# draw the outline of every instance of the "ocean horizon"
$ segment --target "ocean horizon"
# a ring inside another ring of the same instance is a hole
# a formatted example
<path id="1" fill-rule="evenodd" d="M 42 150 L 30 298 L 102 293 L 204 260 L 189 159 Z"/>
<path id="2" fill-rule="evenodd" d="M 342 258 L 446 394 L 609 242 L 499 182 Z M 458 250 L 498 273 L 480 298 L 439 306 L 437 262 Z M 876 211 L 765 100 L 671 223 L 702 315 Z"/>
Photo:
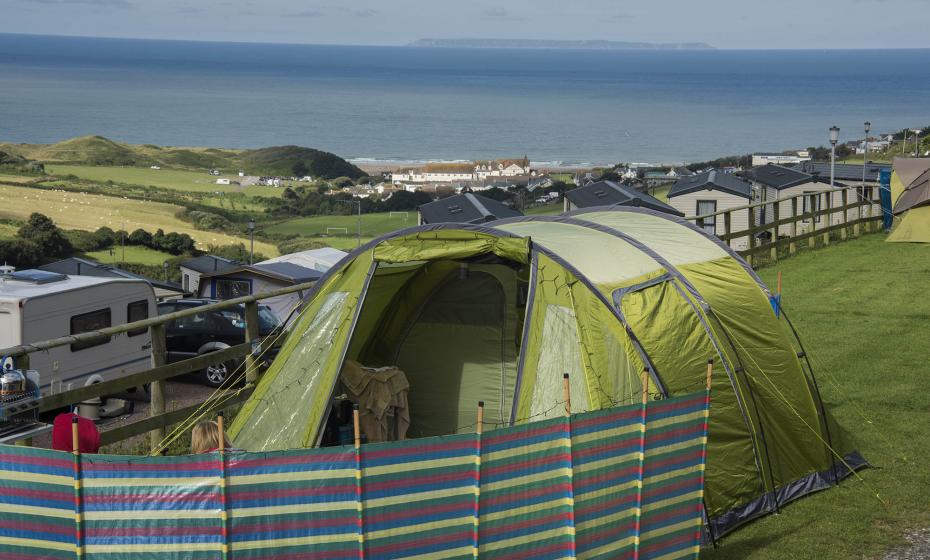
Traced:
<path id="1" fill-rule="evenodd" d="M 841 141 L 863 137 L 862 122 L 872 121 L 874 134 L 930 124 L 930 112 L 922 102 L 930 93 L 930 49 L 896 50 L 618 50 L 451 48 L 199 42 L 0 34 L 0 142 L 50 143 L 91 133 L 130 143 L 236 148 L 296 144 L 326 150 L 367 165 L 521 157 L 555 166 L 594 166 L 619 162 L 680 163 L 759 151 L 775 151 L 827 144 L 827 129 L 834 124 L 841 128 Z"/>

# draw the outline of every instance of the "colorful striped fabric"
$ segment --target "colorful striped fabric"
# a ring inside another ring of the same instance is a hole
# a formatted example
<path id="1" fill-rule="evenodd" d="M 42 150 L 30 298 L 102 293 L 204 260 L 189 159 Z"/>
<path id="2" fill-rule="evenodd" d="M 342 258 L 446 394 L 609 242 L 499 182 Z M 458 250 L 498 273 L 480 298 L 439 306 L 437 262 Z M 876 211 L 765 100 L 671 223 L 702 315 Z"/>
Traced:
<path id="1" fill-rule="evenodd" d="M 557 418 L 520 426 L 487 432 L 481 438 L 479 553 L 480 558 L 503 559 L 532 558 L 536 560 L 574 557 L 574 525 L 573 518 L 571 437 L 568 418 Z"/>
<path id="2" fill-rule="evenodd" d="M 362 447 L 363 475 L 362 479 L 365 544 L 365 557 L 375 560 L 429 556 L 448 559 L 472 558 L 475 541 L 475 495 L 478 481 L 477 464 L 478 440 L 474 433 L 445 437 L 366 445 Z"/>
<path id="3" fill-rule="evenodd" d="M 234 453 L 228 457 L 228 493 L 230 521 L 230 559 L 269 560 L 280 558 L 291 560 L 360 559 L 357 507 L 355 451 L 351 446 L 266 453 Z"/>
<path id="4" fill-rule="evenodd" d="M 220 515 L 220 465 L 216 454 L 173 457 L 142 457 L 95 455 L 90 454 L 81 456 L 82 482 L 83 540 L 85 557 L 89 560 L 119 558 L 142 558 L 158 560 L 184 557 L 194 559 L 217 559 L 222 545 Z"/>
<path id="5" fill-rule="evenodd" d="M 152 559 L 314 560 L 487 558 L 492 559 L 677 559 L 698 557 L 702 525 L 703 482 L 709 397 L 703 393 L 559 418 L 486 432 L 368 445 L 262 453 L 211 454 L 176 457 L 80 456 L 79 487 L 75 483 L 75 458 L 69 453 L 0 445 L 0 560 L 75 559 L 97 560 Z"/>
<path id="6" fill-rule="evenodd" d="M 708 397 L 705 393 L 653 402 L 648 406 L 645 452 L 639 558 L 661 560 L 699 558 L 702 525 L 703 483 L 707 427 Z"/>
<path id="7" fill-rule="evenodd" d="M 71 454 L 27 447 L 0 446 L 0 558 L 7 560 L 22 560 L 75 558 L 75 517 L 73 460 Z"/>
<path id="8" fill-rule="evenodd" d="M 616 408 L 572 416 L 572 451 L 574 478 L 577 558 L 600 559 L 634 558 L 636 545 L 636 529 L 640 474 L 640 455 L 642 448 L 643 411 L 641 406 Z"/>

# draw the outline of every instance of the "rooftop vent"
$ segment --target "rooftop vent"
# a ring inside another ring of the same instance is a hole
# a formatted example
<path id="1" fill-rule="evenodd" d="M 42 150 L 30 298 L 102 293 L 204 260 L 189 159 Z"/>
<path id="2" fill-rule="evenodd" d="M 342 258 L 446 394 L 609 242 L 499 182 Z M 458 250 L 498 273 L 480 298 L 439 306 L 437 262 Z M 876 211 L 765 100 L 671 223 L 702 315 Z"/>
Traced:
<path id="1" fill-rule="evenodd" d="M 29 269 L 11 273 L 9 277 L 15 280 L 39 285 L 52 283 L 65 280 L 69 277 L 64 274 L 34 269 Z"/>
<path id="2" fill-rule="evenodd" d="M 450 205 L 447 209 L 450 214 L 455 214 L 460 213 L 463 211 L 461 207 L 457 205 Z"/>
<path id="3" fill-rule="evenodd" d="M 606 197 L 607 195 L 606 191 L 602 190 L 598 190 L 594 193 L 596 197 L 601 198 Z"/>

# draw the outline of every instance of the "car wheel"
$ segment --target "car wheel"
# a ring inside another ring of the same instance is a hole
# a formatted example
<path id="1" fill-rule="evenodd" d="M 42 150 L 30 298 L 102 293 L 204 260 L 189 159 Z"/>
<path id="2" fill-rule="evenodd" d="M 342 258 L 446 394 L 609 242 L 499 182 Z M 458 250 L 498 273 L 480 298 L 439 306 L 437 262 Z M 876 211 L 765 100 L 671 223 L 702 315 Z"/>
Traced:
<path id="1" fill-rule="evenodd" d="M 227 361 L 211 365 L 204 369 L 202 376 L 203 380 L 207 385 L 215 388 L 220 386 L 236 371 L 235 363 L 231 361 Z"/>

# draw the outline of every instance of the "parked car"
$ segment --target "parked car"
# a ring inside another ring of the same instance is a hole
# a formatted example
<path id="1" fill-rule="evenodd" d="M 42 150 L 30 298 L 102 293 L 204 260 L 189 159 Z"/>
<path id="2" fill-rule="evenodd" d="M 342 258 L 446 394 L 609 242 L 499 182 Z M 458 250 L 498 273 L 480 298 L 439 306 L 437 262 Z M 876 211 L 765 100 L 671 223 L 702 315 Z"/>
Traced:
<path id="1" fill-rule="evenodd" d="M 218 310 L 209 310 L 172 321 L 166 325 L 166 340 L 167 358 L 169 362 L 175 362 L 231 347 L 245 342 L 245 305 L 240 305 L 235 307 Z M 239 368 L 242 360 L 228 360 L 207 367 L 197 374 L 200 381 L 212 387 L 219 387 Z M 275 337 L 281 330 L 280 322 L 268 306 L 258 305 L 259 335 L 263 337 Z M 179 299 L 158 304 L 158 314 L 163 315 L 179 311 L 201 307 L 218 302 L 210 299 Z M 262 356 L 267 363 L 273 358 L 273 350 Z"/>

